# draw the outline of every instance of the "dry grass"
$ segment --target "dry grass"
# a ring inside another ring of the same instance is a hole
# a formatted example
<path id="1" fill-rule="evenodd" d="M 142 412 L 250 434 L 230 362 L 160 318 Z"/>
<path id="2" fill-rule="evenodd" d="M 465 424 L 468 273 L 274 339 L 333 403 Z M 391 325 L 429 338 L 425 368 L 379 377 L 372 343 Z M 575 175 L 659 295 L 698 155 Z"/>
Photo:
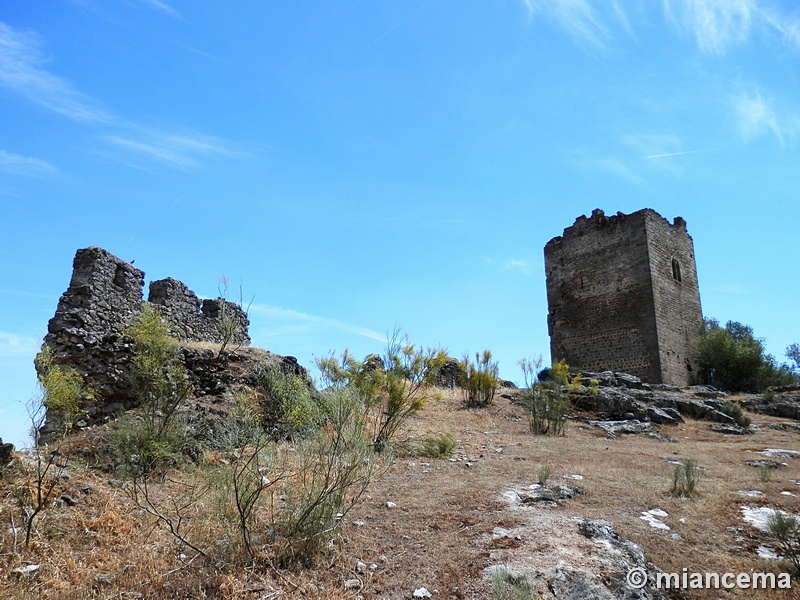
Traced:
<path id="1" fill-rule="evenodd" d="M 0 598 L 14 600 L 77 598 L 357 598 L 410 598 L 414 590 L 424 586 L 437 598 L 490 598 L 490 585 L 480 574 L 489 564 L 503 563 L 531 570 L 545 569 L 560 558 L 590 562 L 591 545 L 574 534 L 574 515 L 609 519 L 621 535 L 641 545 L 650 560 L 666 571 L 748 572 L 777 569 L 777 564 L 757 558 L 755 547 L 769 540 L 741 520 L 740 505 L 773 506 L 800 514 L 800 463 L 789 460 L 764 483 L 747 461 L 764 457 L 758 453 L 768 447 L 800 449 L 800 433 L 767 427 L 780 419 L 755 416 L 756 434 L 748 436 L 725 436 L 709 431 L 704 421 L 662 428 L 675 444 L 635 435 L 613 441 L 581 419 L 572 419 L 565 438 L 532 437 L 520 410 L 500 395 L 489 408 L 466 410 L 458 394 L 448 392 L 409 421 L 405 437 L 416 441 L 431 433 L 448 432 L 459 442 L 452 460 L 425 459 L 399 452 L 390 468 L 377 479 L 348 516 L 333 550 L 319 559 L 313 569 L 275 570 L 265 563 L 254 569 L 233 568 L 197 558 L 133 505 L 129 497 L 109 475 L 74 465 L 58 486 L 52 502 L 40 515 L 30 548 L 12 527 L 23 527 L 18 498 L 25 485 L 29 463 L 18 458 L 0 481 Z M 550 483 L 567 482 L 566 475 L 581 475 L 585 494 L 556 508 L 515 509 L 502 500 L 502 492 L 536 483 L 538 465 L 551 465 Z M 694 457 L 704 469 L 695 498 L 678 497 L 670 493 L 672 460 Z M 208 529 L 212 495 L 204 496 L 186 516 L 186 531 L 198 535 L 202 544 L 221 543 L 225 529 Z M 660 507 L 672 531 L 654 530 L 639 518 L 642 511 Z M 731 590 L 725 598 L 799 598 L 797 591 L 751 592 Z M 158 497 L 165 502 L 186 492 L 176 477 L 157 486 Z M 35 576 L 21 577 L 12 570 L 28 564 L 42 565 Z M 518 531 L 520 539 L 491 537 L 495 526 Z M 71 441 L 71 452 L 93 445 L 91 435 Z M 717 598 L 719 593 L 687 591 L 686 598 Z M 762 498 L 746 498 L 736 494 L 737 490 L 761 490 Z M 360 580 L 359 589 L 345 589 L 346 580 Z M 114 575 L 113 581 L 103 584 L 102 574 Z M 547 588 L 537 589 L 547 599 Z"/>

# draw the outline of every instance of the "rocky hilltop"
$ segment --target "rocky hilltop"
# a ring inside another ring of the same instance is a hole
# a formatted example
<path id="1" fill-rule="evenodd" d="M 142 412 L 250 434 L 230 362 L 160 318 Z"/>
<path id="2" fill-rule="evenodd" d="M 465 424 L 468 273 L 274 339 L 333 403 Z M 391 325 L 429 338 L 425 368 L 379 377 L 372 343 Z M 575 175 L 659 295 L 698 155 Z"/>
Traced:
<path id="1" fill-rule="evenodd" d="M 800 514 L 799 388 L 773 389 L 762 395 L 730 396 L 707 386 L 678 387 L 651 383 L 621 372 L 585 373 L 560 389 L 570 398 L 565 436 L 534 435 L 523 391 L 501 381 L 494 401 L 481 408 L 465 408 L 459 362 L 449 358 L 438 373 L 431 402 L 403 423 L 394 454 L 379 461 L 372 454 L 338 454 L 347 444 L 328 420 L 319 429 L 337 443 L 314 455 L 306 441 L 269 430 L 271 393 L 256 380 L 265 360 L 297 378 L 312 403 L 324 398 L 295 359 L 250 346 L 247 313 L 223 298 L 202 301 L 182 282 L 170 278 L 150 283 L 148 299 L 143 300 L 144 272 L 99 247 L 78 250 L 69 287 L 61 298 L 45 339 L 57 364 L 72 367 L 94 392 L 80 400 L 80 414 L 70 435 L 21 454 L 0 441 L 0 597 L 21 600 L 37 598 L 340 598 L 545 599 L 549 600 L 707 598 L 705 590 L 664 590 L 655 585 L 660 575 L 702 572 L 782 573 L 792 569 L 785 551 L 763 525 L 768 514 Z M 194 444 L 150 478 L 124 473 L 108 449 L 135 424 L 145 424 L 129 381 L 135 347 L 126 329 L 149 305 L 158 309 L 179 345 L 179 359 L 193 390 L 180 406 Z M 272 561 L 298 497 L 310 498 L 313 510 L 331 472 L 355 473 L 366 464 L 376 466 L 342 512 L 321 513 L 314 523 L 328 518 L 332 534 L 316 560 L 284 568 Z M 221 445 L 218 432 L 236 421 L 236 401 L 254 397 L 261 411 L 253 422 L 268 429 L 270 440 Z M 676 475 L 695 464 L 699 489 L 675 490 Z M 60 414 L 49 409 L 41 441 L 64 433 Z M 374 354 L 362 361 L 364 371 L 386 371 L 386 362 Z M 224 352 L 224 316 L 235 319 L 234 336 Z M 751 590 L 726 590 L 730 598 L 752 598 Z M 430 453 L 437 443 L 450 439 L 449 450 Z M 381 418 L 384 405 L 370 407 Z M 258 509 L 247 513 L 248 497 Z M 251 533 L 237 538 L 237 527 Z"/>

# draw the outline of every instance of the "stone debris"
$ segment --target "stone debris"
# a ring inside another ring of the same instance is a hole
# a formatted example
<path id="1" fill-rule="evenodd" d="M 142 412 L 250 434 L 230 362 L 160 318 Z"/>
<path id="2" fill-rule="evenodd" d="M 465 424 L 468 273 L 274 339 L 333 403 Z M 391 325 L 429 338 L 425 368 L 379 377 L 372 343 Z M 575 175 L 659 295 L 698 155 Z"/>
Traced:
<path id="1" fill-rule="evenodd" d="M 356 589 L 361 589 L 362 585 L 361 580 L 357 579 L 349 579 L 344 582 L 345 589 L 352 590 Z"/>
<path id="2" fill-rule="evenodd" d="M 712 431 L 727 435 L 746 435 L 754 433 L 752 430 L 744 428 L 736 424 L 711 424 L 708 428 Z"/>
<path id="3" fill-rule="evenodd" d="M 779 557 L 775 550 L 767 546 L 759 545 L 756 549 L 756 553 L 760 558 L 770 560 L 775 560 L 779 558 Z"/>
<path id="4" fill-rule="evenodd" d="M 113 584 L 116 580 L 116 576 L 112 573 L 101 573 L 96 575 L 94 579 L 96 584 L 101 585 L 108 585 Z"/>
<path id="5" fill-rule="evenodd" d="M 640 519 L 644 520 L 649 525 L 654 528 L 669 531 L 670 527 L 664 523 L 661 519 L 667 517 L 668 513 L 660 509 L 650 509 L 652 510 L 645 511 L 641 513 Z"/>
<path id="6" fill-rule="evenodd" d="M 432 598 L 432 594 L 424 587 L 420 588 L 416 589 L 413 593 L 412 597 L 415 598 Z"/>
<path id="7" fill-rule="evenodd" d="M 772 458 L 788 460 L 795 460 L 800 459 L 800 451 L 793 450 L 781 449 L 767 448 L 760 453 Z"/>
<path id="8" fill-rule="evenodd" d="M 543 579 L 547 587 L 555 597 L 561 600 L 582 600 L 586 598 L 610 600 L 661 600 L 667 597 L 664 592 L 655 587 L 655 574 L 660 571 L 656 566 L 646 560 L 644 553 L 637 544 L 619 537 L 611 523 L 602 519 L 589 520 L 580 516 L 577 520 L 580 533 L 594 542 L 596 546 L 595 559 L 598 564 L 594 569 L 578 568 L 563 560 L 559 561 L 556 565 L 536 575 L 538 579 Z M 626 575 L 635 569 L 647 578 L 647 582 L 640 590 L 627 585 Z"/>
<path id="9" fill-rule="evenodd" d="M 41 565 L 39 564 L 29 564 L 29 565 L 18 567 L 12 570 L 12 573 L 16 574 L 23 577 L 31 576 L 37 573 L 40 569 Z"/>
<path id="10" fill-rule="evenodd" d="M 769 533 L 768 521 L 775 512 L 775 509 L 767 506 L 757 507 L 741 506 L 740 508 L 743 520 L 762 532 Z"/>
<path id="11" fill-rule="evenodd" d="M 769 387 L 763 394 L 746 399 L 741 402 L 742 406 L 748 410 L 760 414 L 796 420 L 800 420 L 800 386 Z M 773 424 L 769 426 L 783 429 L 792 428 L 793 424 Z"/>

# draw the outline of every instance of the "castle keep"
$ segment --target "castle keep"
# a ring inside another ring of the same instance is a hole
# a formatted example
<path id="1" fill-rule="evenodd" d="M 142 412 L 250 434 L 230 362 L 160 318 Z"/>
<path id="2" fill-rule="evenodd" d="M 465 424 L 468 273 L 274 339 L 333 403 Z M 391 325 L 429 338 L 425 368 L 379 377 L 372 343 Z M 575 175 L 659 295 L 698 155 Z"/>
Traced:
<path id="1" fill-rule="evenodd" d="M 560 236 L 550 240 L 544 248 L 552 360 L 565 359 L 570 366 L 583 371 L 619 371 L 633 374 L 648 382 L 685 386 L 694 383 L 694 352 L 702 327 L 702 314 L 692 238 L 687 233 L 685 220 L 677 216 L 672 224 L 651 209 L 608 217 L 598 208 L 589 218 L 582 216 Z"/>

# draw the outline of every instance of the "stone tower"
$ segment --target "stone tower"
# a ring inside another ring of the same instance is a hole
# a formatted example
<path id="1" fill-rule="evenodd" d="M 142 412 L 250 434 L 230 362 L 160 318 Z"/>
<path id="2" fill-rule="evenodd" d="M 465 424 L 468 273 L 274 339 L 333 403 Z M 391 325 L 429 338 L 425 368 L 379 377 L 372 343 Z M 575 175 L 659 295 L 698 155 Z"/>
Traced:
<path id="1" fill-rule="evenodd" d="M 597 208 L 589 218 L 582 216 L 560 236 L 549 241 L 544 248 L 552 360 L 565 359 L 572 368 L 585 371 L 619 371 L 633 374 L 648 382 L 685 386 L 694 383 L 696 371 L 694 352 L 702 327 L 702 314 L 692 238 L 687 233 L 685 220 L 677 216 L 672 224 L 651 209 L 643 209 L 628 215 L 622 213 L 609 217 Z"/>

